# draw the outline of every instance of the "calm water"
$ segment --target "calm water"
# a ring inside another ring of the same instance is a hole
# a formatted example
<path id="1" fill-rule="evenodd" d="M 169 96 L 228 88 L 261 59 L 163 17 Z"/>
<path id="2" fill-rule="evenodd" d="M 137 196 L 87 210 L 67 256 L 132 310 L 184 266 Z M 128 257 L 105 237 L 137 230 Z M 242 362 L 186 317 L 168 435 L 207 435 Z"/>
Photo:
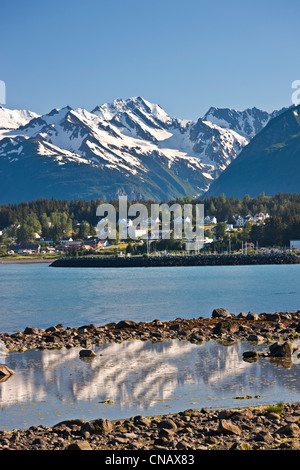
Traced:
<path id="1" fill-rule="evenodd" d="M 300 265 L 266 266 L 248 266 L 136 268 L 113 269 L 107 268 L 51 268 L 46 264 L 17 265 L 2 265 L 0 267 L 0 331 L 10 333 L 16 330 L 23 330 L 26 326 L 47 327 L 61 323 L 66 327 L 78 326 L 92 322 L 98 326 L 113 321 L 118 321 L 125 318 L 140 321 L 150 321 L 154 319 L 169 320 L 179 317 L 186 318 L 209 317 L 214 308 L 223 307 L 236 314 L 242 311 L 259 313 L 264 312 L 296 310 L 300 307 Z"/>
<path id="2" fill-rule="evenodd" d="M 12 352 L 7 356 L 1 355 L 0 361 L 15 371 L 15 375 L 0 384 L 0 429 L 24 428 L 39 424 L 52 425 L 64 419 L 79 418 L 89 420 L 102 416 L 112 419 L 133 416 L 137 414 L 152 415 L 178 411 L 193 407 L 226 407 L 274 403 L 281 401 L 300 401 L 300 386 L 299 361 L 296 357 L 290 370 L 275 364 L 266 359 L 250 364 L 242 360 L 242 350 L 251 349 L 251 345 L 241 343 L 225 347 L 213 342 L 197 345 L 186 342 L 172 341 L 156 344 L 139 341 L 130 341 L 119 344 L 108 344 L 96 349 L 97 357 L 91 361 L 79 359 L 78 348 L 72 350 L 48 351 L 30 350 L 23 353 Z M 150 321 L 156 318 L 166 320 L 178 317 L 192 318 L 201 316 L 208 317 L 215 307 L 225 307 L 235 314 L 241 311 L 264 312 L 294 310 L 299 309 L 300 277 L 300 266 L 263 266 L 100 269 L 53 269 L 44 264 L 17 265 L 0 265 L 0 332 L 11 332 L 33 326 L 44 328 L 61 323 L 66 327 L 92 323 L 99 325 L 127 318 L 139 321 Z M 247 395 L 260 397 L 238 401 L 235 397 Z M 104 404 L 107 399 L 113 403 Z"/>
<path id="3" fill-rule="evenodd" d="M 33 425 L 51 426 L 65 419 L 80 418 L 87 420 L 103 417 L 110 419 L 119 419 L 139 415 L 147 416 L 182 411 L 189 408 L 224 408 L 300 401 L 300 361 L 295 355 L 292 367 L 286 368 L 267 359 L 259 358 L 257 363 L 249 363 L 242 360 L 242 352 L 253 348 L 248 342 L 241 342 L 227 347 L 211 341 L 201 345 L 192 344 L 186 341 L 173 340 L 154 344 L 137 340 L 115 344 L 107 344 L 95 349 L 97 356 L 91 360 L 79 358 L 79 348 L 47 351 L 29 350 L 23 353 L 13 352 L 0 360 L 17 373 L 0 384 L 0 429 L 28 428 Z M 265 345 L 259 349 L 268 349 Z M 112 403 L 103 403 L 108 400 Z"/>

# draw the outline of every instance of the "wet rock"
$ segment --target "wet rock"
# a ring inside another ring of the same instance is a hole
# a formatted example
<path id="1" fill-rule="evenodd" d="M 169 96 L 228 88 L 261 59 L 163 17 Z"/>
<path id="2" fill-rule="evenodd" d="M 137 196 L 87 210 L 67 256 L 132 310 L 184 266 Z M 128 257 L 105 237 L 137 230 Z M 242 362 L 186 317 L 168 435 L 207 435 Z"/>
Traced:
<path id="1" fill-rule="evenodd" d="M 239 330 L 239 326 L 238 323 L 235 322 L 230 320 L 225 320 L 218 323 L 217 324 L 213 330 L 214 335 L 215 334 L 224 333 L 228 333 L 232 334 L 238 331 Z"/>
<path id="2" fill-rule="evenodd" d="M 246 351 L 244 352 L 243 353 L 243 359 L 246 360 L 251 360 L 253 361 L 258 359 L 258 352 L 256 351 Z"/>
<path id="3" fill-rule="evenodd" d="M 252 342 L 258 343 L 262 343 L 266 340 L 265 339 L 263 336 L 255 334 L 252 334 L 247 337 L 247 341 Z"/>
<path id="4" fill-rule="evenodd" d="M 80 357 L 91 358 L 92 358 L 96 357 L 96 353 L 92 350 L 84 349 L 80 351 L 79 354 Z"/>
<path id="5" fill-rule="evenodd" d="M 49 335 L 45 337 L 45 342 L 48 343 L 58 343 L 60 342 L 60 338 L 58 336 L 54 335 Z"/>
<path id="6" fill-rule="evenodd" d="M 269 347 L 270 355 L 272 357 L 276 357 L 287 358 L 291 359 L 292 358 L 293 350 L 293 346 L 291 342 L 287 341 L 282 343 L 278 342 L 274 343 Z"/>

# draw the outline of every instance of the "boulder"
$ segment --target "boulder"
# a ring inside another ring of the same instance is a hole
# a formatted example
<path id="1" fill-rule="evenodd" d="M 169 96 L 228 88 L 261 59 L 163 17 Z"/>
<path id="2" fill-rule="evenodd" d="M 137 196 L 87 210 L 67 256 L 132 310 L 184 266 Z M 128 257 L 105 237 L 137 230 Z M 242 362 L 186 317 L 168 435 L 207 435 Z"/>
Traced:
<path id="1" fill-rule="evenodd" d="M 96 357 L 96 353 L 92 350 L 84 349 L 80 351 L 79 354 L 80 357 L 84 357 L 91 358 Z"/>
<path id="2" fill-rule="evenodd" d="M 113 426 L 111 422 L 107 419 L 103 418 L 99 418 L 88 422 L 84 424 L 82 428 L 82 432 L 88 432 L 91 434 L 97 434 L 104 435 L 108 434 L 113 430 Z"/>
<path id="3" fill-rule="evenodd" d="M 269 431 L 261 430 L 256 434 L 255 439 L 257 441 L 259 441 L 267 443 L 272 443 L 274 439 L 270 432 Z"/>
<path id="4" fill-rule="evenodd" d="M 258 314 L 249 312 L 247 315 L 246 319 L 249 320 L 259 320 L 259 316 Z"/>
<path id="5" fill-rule="evenodd" d="M 269 321 L 280 321 L 281 317 L 280 317 L 279 313 L 265 313 L 263 314 L 266 320 Z"/>
<path id="6" fill-rule="evenodd" d="M 148 419 L 142 416 L 135 416 L 134 418 L 134 422 L 135 426 L 143 426 L 147 427 L 151 425 L 151 421 Z"/>
<path id="7" fill-rule="evenodd" d="M 287 341 L 282 343 L 278 342 L 273 343 L 269 348 L 270 354 L 270 356 L 275 357 L 287 358 L 291 359 L 292 358 L 293 350 L 293 346 L 291 342 Z"/>
<path id="8" fill-rule="evenodd" d="M 138 323 L 132 320 L 123 320 L 121 321 L 115 325 L 115 328 L 118 329 L 129 328 L 136 329 L 138 327 Z"/>
<path id="9" fill-rule="evenodd" d="M 220 317 L 225 318 L 230 318 L 231 316 L 231 315 L 227 309 L 221 308 L 217 308 L 213 310 L 212 314 L 212 318 L 216 318 Z"/>
<path id="10" fill-rule="evenodd" d="M 229 435 L 239 435 L 241 434 L 241 430 L 238 426 L 234 424 L 229 420 L 221 419 L 219 423 L 219 425 L 217 431 L 218 434 Z"/>
<path id="11" fill-rule="evenodd" d="M 251 360 L 253 361 L 258 359 L 258 352 L 256 351 L 245 351 L 243 354 L 243 359 L 246 360 Z"/>
<path id="12" fill-rule="evenodd" d="M 24 334 L 34 335 L 38 335 L 40 333 L 38 328 L 34 327 L 27 326 L 24 331 Z"/>
<path id="13" fill-rule="evenodd" d="M 92 449 L 88 441 L 84 440 L 80 440 L 80 441 L 75 442 L 69 445 L 66 450 L 92 450 Z"/>
<path id="14" fill-rule="evenodd" d="M 217 334 L 222 333 L 231 333 L 231 334 L 236 332 L 239 330 L 239 326 L 236 322 L 228 320 L 225 320 L 218 323 L 217 324 L 213 330 L 213 333 Z"/>
<path id="15" fill-rule="evenodd" d="M 264 337 L 260 335 L 254 334 L 250 334 L 247 338 L 248 341 L 250 342 L 261 343 L 265 341 Z"/>
<path id="16" fill-rule="evenodd" d="M 299 426 L 295 423 L 290 423 L 286 425 L 285 425 L 279 429 L 277 431 L 278 434 L 282 434 L 286 436 L 293 437 L 299 437 L 300 435 L 300 430 Z"/>
<path id="17" fill-rule="evenodd" d="M 160 421 L 157 426 L 161 429 L 169 429 L 173 430 L 177 429 L 177 426 L 175 422 L 171 419 L 165 419 L 161 421 Z"/>
<path id="18" fill-rule="evenodd" d="M 60 338 L 58 336 L 54 335 L 48 335 L 45 337 L 45 341 L 48 343 L 56 343 L 60 342 Z"/>
<path id="19" fill-rule="evenodd" d="M 237 316 L 237 318 L 241 319 L 245 319 L 247 316 L 248 315 L 244 312 L 240 312 Z"/>

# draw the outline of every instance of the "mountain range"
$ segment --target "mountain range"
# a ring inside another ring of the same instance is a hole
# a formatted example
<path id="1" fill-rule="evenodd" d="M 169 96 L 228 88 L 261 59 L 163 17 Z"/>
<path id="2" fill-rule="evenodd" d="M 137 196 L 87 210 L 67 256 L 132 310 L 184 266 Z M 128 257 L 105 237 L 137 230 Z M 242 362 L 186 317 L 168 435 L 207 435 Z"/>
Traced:
<path id="1" fill-rule="evenodd" d="M 239 155 L 211 185 L 206 195 L 217 195 L 224 194 L 229 197 L 233 195 L 238 198 L 242 198 L 245 194 L 254 197 L 264 192 L 267 195 L 273 195 L 276 193 L 300 193 L 300 105 L 291 108 L 270 120 L 266 126 L 256 135 L 242 151 Z"/>
<path id="2" fill-rule="evenodd" d="M 270 124 L 290 110 L 284 109 L 270 113 L 254 108 L 241 111 L 225 108 L 210 108 L 204 116 L 195 121 L 170 117 L 159 105 L 151 103 L 141 97 L 117 99 L 112 102 L 100 105 L 89 111 L 81 108 L 73 109 L 69 106 L 53 110 L 43 116 L 30 111 L 10 110 L 0 106 L 0 203 L 12 203 L 44 197 L 68 199 L 76 198 L 89 199 L 104 198 L 108 200 L 124 193 L 131 199 L 169 200 L 173 198 L 186 196 L 199 197 L 211 191 L 223 175 L 247 150 Z"/>

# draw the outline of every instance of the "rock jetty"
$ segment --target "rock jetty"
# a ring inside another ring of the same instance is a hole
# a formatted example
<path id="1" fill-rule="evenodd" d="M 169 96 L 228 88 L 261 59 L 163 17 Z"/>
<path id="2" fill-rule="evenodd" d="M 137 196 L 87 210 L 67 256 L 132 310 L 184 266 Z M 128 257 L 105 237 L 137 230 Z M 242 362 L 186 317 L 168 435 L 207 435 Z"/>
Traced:
<path id="1" fill-rule="evenodd" d="M 210 266 L 233 265 L 254 265 L 277 264 L 300 264 L 300 256 L 292 253 L 275 253 L 273 254 L 254 254 L 248 255 L 244 254 L 220 255 L 194 255 L 182 256 L 178 255 L 170 256 L 145 256 L 123 257 L 97 256 L 71 257 L 59 258 L 52 263 L 49 267 L 76 267 L 101 268 L 147 267 L 159 267 L 182 266 Z"/>

